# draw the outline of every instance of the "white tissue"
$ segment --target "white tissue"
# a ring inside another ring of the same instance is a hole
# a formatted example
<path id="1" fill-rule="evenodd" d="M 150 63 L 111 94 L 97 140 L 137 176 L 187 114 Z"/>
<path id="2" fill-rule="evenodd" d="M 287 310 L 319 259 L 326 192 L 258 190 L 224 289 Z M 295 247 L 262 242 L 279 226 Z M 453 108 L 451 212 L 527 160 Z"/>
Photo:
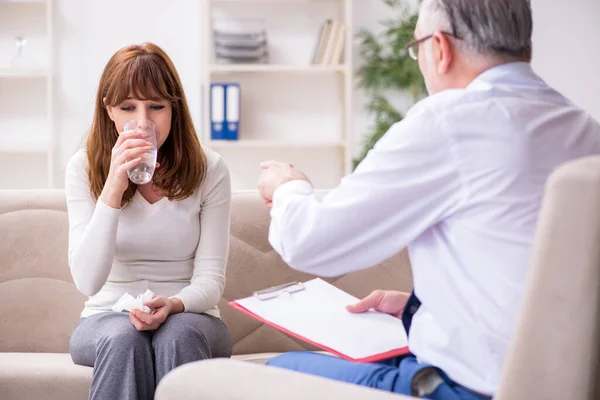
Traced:
<path id="1" fill-rule="evenodd" d="M 128 293 L 123 294 L 115 304 L 113 305 L 112 310 L 116 312 L 128 311 L 131 312 L 134 308 L 138 309 L 147 313 L 151 313 L 151 309 L 143 304 L 149 301 L 156 295 L 152 291 L 148 290 L 144 293 L 139 295 L 135 298 Z"/>

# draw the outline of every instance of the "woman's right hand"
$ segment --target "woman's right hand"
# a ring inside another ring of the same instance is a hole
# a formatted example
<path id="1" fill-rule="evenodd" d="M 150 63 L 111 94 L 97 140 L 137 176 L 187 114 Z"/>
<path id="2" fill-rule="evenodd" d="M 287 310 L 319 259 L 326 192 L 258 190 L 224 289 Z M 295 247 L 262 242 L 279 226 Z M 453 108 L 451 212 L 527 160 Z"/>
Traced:
<path id="1" fill-rule="evenodd" d="M 113 208 L 120 208 L 123 194 L 129 185 L 129 180 L 127 171 L 136 166 L 141 162 L 141 155 L 149 151 L 152 147 L 152 143 L 142 139 L 143 133 L 137 129 L 121 132 L 112 151 L 110 169 L 107 179 L 100 197 L 105 204 Z"/>

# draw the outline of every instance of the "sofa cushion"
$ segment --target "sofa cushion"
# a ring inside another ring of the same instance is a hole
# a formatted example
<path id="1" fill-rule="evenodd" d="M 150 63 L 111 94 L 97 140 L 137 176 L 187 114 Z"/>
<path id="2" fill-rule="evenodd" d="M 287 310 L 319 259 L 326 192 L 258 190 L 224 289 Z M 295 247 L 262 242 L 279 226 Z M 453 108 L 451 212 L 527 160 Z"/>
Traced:
<path id="1" fill-rule="evenodd" d="M 56 209 L 63 205 L 58 197 L 52 196 L 50 191 L 47 196 L 38 196 L 40 204 L 47 197 L 56 197 L 54 207 L 34 209 L 36 199 L 29 199 L 25 193 L 17 204 L 0 204 L 0 232 L 4 232 L 0 244 L 0 332 L 0 351 L 15 352 L 67 352 L 70 335 L 79 318 L 85 298 L 75 287 L 71 278 L 67 260 L 68 232 L 68 218 L 65 211 Z M 15 209 L 18 204 L 23 209 Z"/>
<path id="2" fill-rule="evenodd" d="M 17 399 L 21 400 L 36 399 L 52 400 L 77 399 L 87 400 L 93 369 L 73 364 L 69 354 L 63 353 L 0 353 L 0 399 Z"/>
<path id="3" fill-rule="evenodd" d="M 251 354 L 233 355 L 232 358 L 239 361 L 243 361 L 261 364 L 265 364 L 271 359 L 281 354 L 282 353 L 257 353 L 255 354 Z"/>
<path id="4" fill-rule="evenodd" d="M 351 400 L 409 400 L 413 398 L 366 387 L 333 380 L 279 368 L 269 368 L 259 365 L 232 360 L 217 359 L 204 362 L 191 363 L 178 368 L 165 376 L 157 388 L 155 400 L 242 400 L 305 400 L 309 399 L 326 400 L 338 399 Z"/>
<path id="5" fill-rule="evenodd" d="M 13 353 L 5 352 L 0 354 L 0 399 L 10 399 L 17 398 L 21 400 L 32 399 L 43 399 L 47 400 L 62 399 L 87 399 L 92 376 L 92 368 L 75 365 L 68 353 Z M 241 361 L 263 364 L 281 353 L 261 353 L 235 356 L 231 358 Z"/>
<path id="6" fill-rule="evenodd" d="M 265 364 L 271 359 L 283 353 L 276 353 L 273 352 L 269 353 L 263 353 L 234 355 L 231 358 L 238 361 L 243 361 L 255 363 L 260 364 Z M 315 353 L 331 355 L 330 353 L 323 351 L 318 351 Z"/>
<path id="7" fill-rule="evenodd" d="M 72 283 L 57 279 L 40 277 L 41 278 L 23 278 L 0 282 L 0 337 L 0 350 L 10 352 L 68 352 L 71 333 L 78 320 L 84 297 L 80 294 Z"/>

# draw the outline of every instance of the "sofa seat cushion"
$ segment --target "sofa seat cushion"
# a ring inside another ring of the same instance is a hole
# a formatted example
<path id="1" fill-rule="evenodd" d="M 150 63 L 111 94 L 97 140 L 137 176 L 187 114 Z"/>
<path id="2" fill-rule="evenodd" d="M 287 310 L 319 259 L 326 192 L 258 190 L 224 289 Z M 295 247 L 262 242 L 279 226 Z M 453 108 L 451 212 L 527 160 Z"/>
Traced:
<path id="1" fill-rule="evenodd" d="M 92 377 L 92 368 L 75 365 L 68 353 L 20 353 L 0 352 L 0 399 L 17 399 L 21 400 L 36 399 L 54 400 L 87 399 Z M 233 355 L 232 359 L 260 364 L 265 364 L 268 360 L 282 353 L 257 353 L 255 354 Z"/>
<path id="2" fill-rule="evenodd" d="M 231 357 L 233 360 L 250 362 L 260 364 L 265 364 L 271 359 L 283 353 L 273 352 L 266 353 L 260 353 L 250 354 L 234 355 Z M 315 353 L 327 355 L 333 355 L 328 352 L 324 351 L 312 351 Z"/>
<path id="3" fill-rule="evenodd" d="M 234 355 L 230 358 L 237 360 L 251 362 L 260 364 L 264 364 L 271 359 L 276 356 L 277 356 L 283 353 L 258 353 L 254 354 L 250 354 Z"/>
<path id="4" fill-rule="evenodd" d="M 20 353 L 0 352 L 0 399 L 17 399 L 21 400 L 36 399 L 54 400 L 87 399 L 92 377 L 92 368 L 75 365 L 68 353 Z M 257 354 L 236 355 L 231 358 L 264 365 L 268 360 L 281 353 L 259 353 Z"/>
<path id="5" fill-rule="evenodd" d="M 87 399 L 92 377 L 92 368 L 74 365 L 68 353 L 0 353 L 0 399 L 43 399 L 47 400 L 62 399 Z"/>

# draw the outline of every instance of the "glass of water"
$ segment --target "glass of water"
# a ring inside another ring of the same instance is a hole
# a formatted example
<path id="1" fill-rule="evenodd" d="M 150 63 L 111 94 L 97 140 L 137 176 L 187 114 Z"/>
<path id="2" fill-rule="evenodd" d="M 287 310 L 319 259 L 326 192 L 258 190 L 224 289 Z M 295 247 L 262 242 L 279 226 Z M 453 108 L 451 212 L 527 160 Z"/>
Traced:
<path id="1" fill-rule="evenodd" d="M 142 134 L 142 139 L 152 143 L 152 147 L 148 152 L 141 155 L 141 162 L 136 166 L 132 168 L 128 171 L 128 176 L 131 181 L 136 184 L 141 185 L 151 182 L 155 171 L 157 156 L 157 143 L 158 143 L 155 123 L 149 120 L 130 120 L 124 126 L 124 131 L 133 130 L 139 130 Z"/>

